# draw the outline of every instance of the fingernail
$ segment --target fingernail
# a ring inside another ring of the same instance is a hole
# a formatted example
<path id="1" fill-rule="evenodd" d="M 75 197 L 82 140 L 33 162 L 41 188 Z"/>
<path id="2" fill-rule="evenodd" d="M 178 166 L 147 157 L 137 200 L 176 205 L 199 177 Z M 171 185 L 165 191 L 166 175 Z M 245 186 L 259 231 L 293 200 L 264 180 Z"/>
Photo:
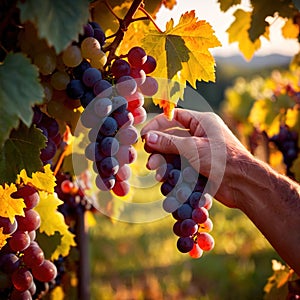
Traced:
<path id="1" fill-rule="evenodd" d="M 149 133 L 148 136 L 147 140 L 148 142 L 153 144 L 157 143 L 158 139 L 158 135 L 154 133 Z"/>

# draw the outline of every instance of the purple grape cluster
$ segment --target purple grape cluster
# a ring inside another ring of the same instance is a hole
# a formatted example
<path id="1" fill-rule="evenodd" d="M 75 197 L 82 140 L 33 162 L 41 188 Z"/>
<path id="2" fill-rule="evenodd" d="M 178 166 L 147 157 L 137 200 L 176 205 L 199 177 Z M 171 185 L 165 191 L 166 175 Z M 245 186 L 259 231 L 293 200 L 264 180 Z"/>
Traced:
<path id="1" fill-rule="evenodd" d="M 207 183 L 207 178 L 197 173 L 188 162 L 187 160 L 178 155 L 163 155 L 162 164 L 156 171 L 156 179 L 162 183 L 160 189 L 162 194 L 166 197 L 163 202 L 163 208 L 166 212 L 171 213 L 176 221 L 173 227 L 173 232 L 178 236 L 177 245 L 178 250 L 183 253 L 189 253 L 191 257 L 198 258 L 202 256 L 203 251 L 210 251 L 214 246 L 214 239 L 209 233 L 212 229 L 213 225 L 208 212 L 212 205 L 212 197 L 207 194 L 203 195 L 204 188 Z M 161 155 L 154 152 L 152 155 Z"/>
<path id="2" fill-rule="evenodd" d="M 45 165 L 49 163 L 51 164 L 51 161 L 55 155 L 57 150 L 62 144 L 62 137 L 59 131 L 59 125 L 55 119 L 51 117 L 44 113 L 43 113 L 37 106 L 33 108 L 34 114 L 32 123 L 36 125 L 36 127 L 40 129 L 45 137 L 47 138 L 46 147 L 42 149 L 40 154 L 40 158 Z"/>
<path id="3" fill-rule="evenodd" d="M 270 141 L 275 143 L 275 144 L 282 153 L 283 155 L 284 162 L 287 166 L 287 170 L 289 173 L 289 169 L 292 165 L 294 160 L 297 158 L 299 149 L 297 144 L 298 142 L 298 136 L 297 132 L 291 131 L 287 125 L 281 125 L 280 128 L 279 133 L 275 135 L 270 138 Z"/>
<path id="4" fill-rule="evenodd" d="M 36 299 L 37 293 L 36 285 L 39 283 L 45 283 L 54 280 L 57 274 L 57 270 L 55 266 L 51 261 L 44 258 L 44 253 L 35 239 L 36 235 L 36 230 L 39 228 L 41 220 L 39 214 L 33 209 L 40 201 L 39 195 L 36 189 L 28 185 L 24 185 L 10 196 L 15 199 L 22 198 L 27 207 L 24 210 L 24 216 L 16 216 L 12 223 L 8 218 L 0 217 L 0 226 L 5 234 L 9 234 L 12 236 L 7 240 L 8 242 L 0 251 L 0 289 L 1 295 L 6 295 L 9 300 L 29 299 Z"/>

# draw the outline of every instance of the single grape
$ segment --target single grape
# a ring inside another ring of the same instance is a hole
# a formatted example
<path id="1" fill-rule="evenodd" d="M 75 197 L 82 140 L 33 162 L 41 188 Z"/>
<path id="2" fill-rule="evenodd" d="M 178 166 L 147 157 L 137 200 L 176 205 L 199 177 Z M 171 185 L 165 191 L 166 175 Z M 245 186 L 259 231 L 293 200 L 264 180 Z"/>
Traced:
<path id="1" fill-rule="evenodd" d="M 142 85 L 145 81 L 146 79 L 146 75 L 145 71 L 139 68 L 131 68 L 130 75 L 135 80 L 137 84 L 137 86 L 138 86 Z"/>
<path id="2" fill-rule="evenodd" d="M 46 162 L 50 160 L 55 156 L 57 149 L 56 144 L 50 139 L 46 142 L 46 146 L 45 148 L 41 150 L 40 159 L 44 162 Z"/>
<path id="3" fill-rule="evenodd" d="M 202 194 L 201 192 L 192 192 L 188 200 L 189 200 L 189 205 L 190 203 L 191 207 L 196 208 L 201 206 L 199 204 Z"/>
<path id="4" fill-rule="evenodd" d="M 180 237 L 177 242 L 177 247 L 180 252 L 185 253 L 186 253 L 192 250 L 194 245 L 194 240 L 192 238 L 188 237 Z"/>
<path id="5" fill-rule="evenodd" d="M 181 222 L 181 220 L 177 220 L 174 224 L 173 226 L 173 230 L 174 234 L 180 237 L 182 236 L 181 227 L 182 220 Z"/>
<path id="6" fill-rule="evenodd" d="M 170 184 L 168 182 L 164 182 L 161 186 L 160 189 L 161 193 L 165 196 L 167 196 L 173 191 L 174 187 Z"/>
<path id="7" fill-rule="evenodd" d="M 112 101 L 108 98 L 99 98 L 97 97 L 94 102 L 93 104 L 94 106 L 94 110 L 96 115 L 102 118 L 107 116 L 111 113 L 113 109 L 113 105 Z"/>
<path id="8" fill-rule="evenodd" d="M 44 282 L 48 282 L 54 280 L 57 275 L 57 269 L 55 265 L 50 261 L 48 260 L 44 260 L 42 264 L 38 266 L 34 266 L 32 269 L 32 273 L 34 278 L 40 281 Z"/>
<path id="9" fill-rule="evenodd" d="M 80 119 L 83 126 L 87 128 L 98 128 L 99 125 L 101 121 L 99 120 L 99 116 L 96 115 L 94 109 L 93 104 L 87 106 L 83 112 L 82 111 L 81 117 Z"/>
<path id="10" fill-rule="evenodd" d="M 119 142 L 116 138 L 112 137 L 105 137 L 102 141 L 100 146 L 102 154 L 105 156 L 112 156 L 116 155 L 119 149 Z"/>
<path id="11" fill-rule="evenodd" d="M 65 90 L 67 86 L 67 85 L 70 81 L 70 79 L 69 75 L 65 72 L 61 71 L 56 71 L 58 72 L 53 73 L 51 77 L 51 81 L 50 81 L 52 86 L 57 90 Z"/>
<path id="12" fill-rule="evenodd" d="M 144 107 L 141 106 L 136 108 L 132 111 L 132 113 L 134 117 L 134 124 L 136 125 L 141 124 L 145 122 L 147 118 L 147 113 Z"/>
<path id="13" fill-rule="evenodd" d="M 132 111 L 138 107 L 143 106 L 144 104 L 144 98 L 143 94 L 138 91 L 136 91 L 133 95 L 127 96 L 126 97 L 126 98 L 128 102 L 128 110 L 131 111 Z"/>
<path id="14" fill-rule="evenodd" d="M 117 123 L 115 119 L 111 117 L 106 117 L 100 128 L 100 133 L 105 136 L 114 136 L 118 128 L 118 127 Z"/>
<path id="15" fill-rule="evenodd" d="M 11 249 L 16 252 L 25 250 L 29 245 L 30 243 L 30 238 L 27 232 L 18 231 L 17 229 L 17 231 L 13 233 L 13 234 L 8 241 L 8 243 Z"/>
<path id="16" fill-rule="evenodd" d="M 85 70 L 91 67 L 90 63 L 86 60 L 84 59 L 80 64 L 73 69 L 73 74 L 75 78 L 81 80 L 83 74 Z"/>
<path id="17" fill-rule="evenodd" d="M 185 220 L 183 219 L 188 219 L 192 217 L 192 213 L 193 209 L 192 208 L 189 204 L 186 203 L 182 205 L 178 208 L 177 212 L 180 219 Z"/>
<path id="18" fill-rule="evenodd" d="M 189 166 L 185 167 L 182 171 L 182 174 L 185 181 L 189 183 L 195 183 L 197 182 L 198 174 L 193 167 Z"/>
<path id="19" fill-rule="evenodd" d="M 103 51 L 99 50 L 97 51 L 94 52 L 96 53 L 93 53 L 90 59 L 90 63 L 92 67 L 103 70 L 105 65 L 106 65 L 107 61 L 107 57 L 105 53 Z"/>
<path id="20" fill-rule="evenodd" d="M 192 192 L 192 190 L 189 185 L 185 184 L 180 184 L 176 191 L 176 197 L 179 202 L 183 204 L 184 203 L 188 200 Z"/>
<path id="21" fill-rule="evenodd" d="M 119 169 L 119 164 L 118 160 L 113 157 L 105 157 L 105 158 L 101 160 L 99 164 L 100 174 L 104 176 L 104 177 L 108 177 L 117 173 Z"/>
<path id="22" fill-rule="evenodd" d="M 194 235 L 198 230 L 198 226 L 196 222 L 194 220 L 190 219 L 186 219 L 182 221 L 181 225 L 181 229 L 180 229 L 182 234 L 181 236 L 185 237 Z"/>
<path id="23" fill-rule="evenodd" d="M 36 230 L 40 227 L 41 221 L 41 219 L 39 213 L 32 209 L 24 211 L 25 215 L 26 216 L 16 216 L 16 219 L 18 223 L 18 230 L 23 231 L 31 231 Z"/>
<path id="24" fill-rule="evenodd" d="M 111 190 L 114 186 L 116 181 L 114 176 L 112 175 L 108 177 L 102 177 L 99 175 L 97 175 L 96 178 L 96 185 L 99 189 L 103 191 L 107 191 Z"/>
<path id="25" fill-rule="evenodd" d="M 98 40 L 93 37 L 88 37 L 84 39 L 81 44 L 81 56 L 87 59 L 91 59 L 95 54 L 95 53 L 99 52 L 100 49 L 101 51 L 101 46 Z"/>
<path id="26" fill-rule="evenodd" d="M 127 110 L 124 111 L 120 113 L 113 113 L 113 116 L 117 123 L 119 129 L 128 127 L 129 126 L 133 125 L 134 119 L 132 113 Z"/>
<path id="27" fill-rule="evenodd" d="M 213 228 L 213 224 L 210 218 L 208 218 L 204 223 L 200 224 L 199 225 L 199 231 L 202 232 L 211 232 Z"/>
<path id="28" fill-rule="evenodd" d="M 14 221 L 12 224 L 9 218 L 3 217 L 0 216 L 0 229 L 2 226 L 3 232 L 1 233 L 6 234 L 12 234 L 17 230 L 18 224 L 15 218 L 14 217 Z"/>
<path id="29" fill-rule="evenodd" d="M 6 254 L 2 254 L 0 257 L 0 269 L 4 272 L 8 274 L 10 274 L 12 273 L 19 268 L 20 264 L 20 261 L 18 257 L 13 253 L 8 253 Z"/>
<path id="30" fill-rule="evenodd" d="M 9 300 L 32 300 L 32 296 L 29 290 L 26 290 L 22 292 L 15 289 L 13 289 L 10 295 L 10 296 Z"/>
<path id="31" fill-rule="evenodd" d="M 202 207 L 197 207 L 199 208 L 195 208 L 192 213 L 192 218 L 196 223 L 200 224 L 205 223 L 209 216 L 208 210 L 206 208 Z"/>
<path id="32" fill-rule="evenodd" d="M 39 70 L 42 75 L 50 75 L 55 70 L 56 66 L 56 57 L 54 52 L 50 50 L 46 50 L 37 54 L 34 58 L 34 64 L 38 66 Z"/>
<path id="33" fill-rule="evenodd" d="M 130 67 L 129 63 L 122 59 L 116 59 L 113 63 L 111 67 L 111 71 L 113 76 L 117 79 L 123 76 L 128 76 L 130 73 L 131 68 Z"/>
<path id="34" fill-rule="evenodd" d="M 157 93 L 158 89 L 158 83 L 155 78 L 148 76 L 147 75 L 145 82 L 141 85 L 139 87 L 141 92 L 146 96 L 153 96 Z"/>
<path id="35" fill-rule="evenodd" d="M 25 267 L 21 267 L 14 271 L 11 278 L 15 289 L 22 292 L 28 290 L 30 287 L 33 281 L 33 278 L 31 272 Z"/>
<path id="36" fill-rule="evenodd" d="M 147 59 L 147 55 L 144 49 L 138 46 L 137 46 L 130 49 L 127 56 L 129 62 L 131 66 L 136 67 L 140 67 L 145 63 Z"/>
<path id="37" fill-rule="evenodd" d="M 96 38 L 99 42 L 102 47 L 105 43 L 106 37 L 102 29 L 100 28 L 95 28 L 94 31 L 94 38 Z"/>
<path id="38" fill-rule="evenodd" d="M 131 175 L 131 169 L 129 165 L 127 164 L 123 164 L 125 165 L 120 166 L 118 171 L 115 176 L 118 181 L 124 181 L 129 179 Z"/>
<path id="39" fill-rule="evenodd" d="M 209 251 L 213 249 L 215 243 L 213 238 L 209 233 L 205 232 L 201 232 L 197 234 L 197 242 L 200 248 L 205 251 Z"/>
<path id="40" fill-rule="evenodd" d="M 93 87 L 93 91 L 95 95 L 97 95 L 99 97 L 106 98 L 111 96 L 112 94 L 112 87 L 111 83 L 106 80 L 99 80 L 101 81 L 97 81 Z"/>
<path id="41" fill-rule="evenodd" d="M 82 59 L 81 51 L 79 47 L 75 45 L 71 45 L 63 51 L 62 59 L 64 63 L 67 67 L 75 67 L 79 65 L 82 61 L 83 57 Z"/>
<path id="42" fill-rule="evenodd" d="M 128 104 L 126 99 L 124 97 L 120 96 L 116 96 L 112 98 L 113 110 L 116 113 L 121 113 L 128 109 L 127 108 Z"/>
<path id="43" fill-rule="evenodd" d="M 77 99 L 82 98 L 85 92 L 85 88 L 81 81 L 76 79 L 72 80 L 68 83 L 66 90 L 68 96 L 73 99 Z"/>
<path id="44" fill-rule="evenodd" d="M 119 181 L 117 180 L 112 190 L 116 195 L 122 197 L 128 194 L 130 189 L 130 185 L 128 181 Z"/>
<path id="45" fill-rule="evenodd" d="M 59 125 L 57 121 L 53 118 L 48 116 L 45 114 L 44 113 L 41 121 L 39 125 L 43 126 L 47 129 L 48 137 L 52 138 L 56 136 L 59 132 Z"/>
<path id="46" fill-rule="evenodd" d="M 131 125 L 124 128 L 119 129 L 118 133 L 117 131 L 116 137 L 118 140 L 120 144 L 127 145 L 131 145 L 137 142 L 138 138 L 138 133 L 135 127 Z"/>
<path id="47" fill-rule="evenodd" d="M 191 257 L 196 259 L 201 257 L 203 255 L 203 251 L 196 242 L 195 244 L 194 242 L 193 248 L 190 252 L 189 250 L 189 254 Z"/>
<path id="48" fill-rule="evenodd" d="M 177 185 L 177 184 L 179 185 L 181 184 L 183 179 L 182 177 L 181 170 L 175 169 L 174 169 L 170 171 L 168 177 L 168 183 L 172 185 L 173 187 Z"/>
<path id="49" fill-rule="evenodd" d="M 95 84 L 98 81 L 102 80 L 102 75 L 100 71 L 98 69 L 94 68 L 89 68 L 85 70 L 82 76 L 82 82 L 83 82 L 85 86 L 90 87 L 92 88 Z"/>
<path id="50" fill-rule="evenodd" d="M 94 91 L 89 90 L 85 90 L 83 95 L 84 96 L 80 97 L 80 104 L 85 108 L 92 102 L 95 97 L 94 93 L 92 92 Z"/>
<path id="51" fill-rule="evenodd" d="M 144 70 L 146 74 L 152 73 L 156 68 L 157 64 L 155 58 L 149 55 L 147 55 L 147 59 L 146 62 L 142 65 L 142 69 Z"/>
<path id="52" fill-rule="evenodd" d="M 116 89 L 119 95 L 125 96 L 129 96 L 134 94 L 137 90 L 137 83 L 134 78 L 128 75 L 124 75 L 124 76 L 119 77 L 116 84 Z"/>
<path id="53" fill-rule="evenodd" d="M 22 259 L 26 266 L 30 267 L 31 268 L 35 266 L 38 266 L 42 264 L 44 260 L 44 253 L 42 249 L 34 243 L 31 242 L 28 248 L 24 250 L 23 254 Z"/>
<path id="54" fill-rule="evenodd" d="M 83 34 L 85 38 L 88 37 L 94 37 L 94 30 L 91 24 L 87 23 L 89 24 L 85 24 L 83 28 L 83 32 L 84 32 Z"/>
<path id="55" fill-rule="evenodd" d="M 62 181 L 60 186 L 63 193 L 64 193 L 68 194 L 72 192 L 73 189 L 74 191 L 75 186 L 73 182 L 68 179 L 67 179 L 63 181 Z"/>
<path id="56" fill-rule="evenodd" d="M 126 164 L 130 164 L 134 162 L 136 160 L 137 156 L 137 152 L 135 148 L 131 145 L 120 145 L 118 153 L 116 155 L 117 160 L 118 160 L 120 165 Z"/>

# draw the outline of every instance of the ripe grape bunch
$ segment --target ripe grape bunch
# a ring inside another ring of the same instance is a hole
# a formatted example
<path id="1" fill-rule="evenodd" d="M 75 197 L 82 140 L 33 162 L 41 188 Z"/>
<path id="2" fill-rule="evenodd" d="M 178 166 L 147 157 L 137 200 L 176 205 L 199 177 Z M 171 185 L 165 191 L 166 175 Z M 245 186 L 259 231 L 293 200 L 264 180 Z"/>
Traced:
<path id="1" fill-rule="evenodd" d="M 214 246 L 214 240 L 210 233 L 213 227 L 213 223 L 209 217 L 209 210 L 212 205 L 212 197 L 208 194 L 203 194 L 204 189 L 207 182 L 207 178 L 197 173 L 189 164 L 187 160 L 178 155 L 164 155 L 157 153 L 150 154 L 158 156 L 157 160 L 161 161 L 160 167 L 156 171 L 156 180 L 162 182 L 161 187 L 161 193 L 166 197 L 163 202 L 163 208 L 166 212 L 171 213 L 176 221 L 173 227 L 173 232 L 178 236 L 177 245 L 178 250 L 183 253 L 187 253 L 194 258 L 200 258 L 204 251 L 210 251 Z"/>
<path id="2" fill-rule="evenodd" d="M 94 169 L 97 174 L 96 184 L 99 189 L 105 191 L 112 190 L 117 196 L 124 196 L 129 192 L 130 186 L 128 180 L 131 174 L 129 164 L 135 161 L 137 155 L 134 145 L 139 137 L 135 126 L 146 121 L 147 113 L 144 107 L 144 96 L 153 96 L 158 90 L 157 81 L 149 75 L 156 67 L 156 60 L 151 56 L 147 55 L 141 47 L 133 47 L 127 54 L 113 60 L 112 64 L 107 65 L 106 53 L 101 50 L 105 42 L 105 36 L 102 30 L 101 41 L 95 37 L 95 31 L 100 32 L 101 28 L 97 23 L 91 22 L 85 26 L 84 34 L 81 38 L 80 45 L 69 47 L 63 54 L 63 61 L 69 67 L 73 67 L 70 72 L 73 77 L 67 85 L 66 90 L 69 97 L 73 99 L 80 99 L 80 103 L 85 109 L 81 117 L 82 123 L 86 128 L 90 128 L 89 135 L 90 144 L 86 147 L 86 157 L 94 162 Z M 73 53 L 74 47 L 83 60 L 73 61 L 72 57 L 77 58 Z"/>
<path id="3" fill-rule="evenodd" d="M 16 216 L 12 224 L 9 218 L 0 217 L 0 225 L 3 229 L 3 233 L 11 235 L 7 243 L 0 251 L 0 272 L 1 280 L 0 289 L 3 294 L 7 295 L 7 299 L 13 300 L 20 299 L 34 299 L 38 298 L 38 292 L 37 285 L 54 280 L 57 274 L 57 267 L 49 260 L 45 259 L 43 251 L 35 240 L 36 235 L 36 231 L 39 227 L 41 222 L 40 215 L 33 209 L 40 201 L 39 195 L 36 189 L 28 185 L 24 185 L 15 192 L 11 194 L 11 197 L 17 199 L 22 197 L 26 206 L 24 210 L 24 216 Z"/>

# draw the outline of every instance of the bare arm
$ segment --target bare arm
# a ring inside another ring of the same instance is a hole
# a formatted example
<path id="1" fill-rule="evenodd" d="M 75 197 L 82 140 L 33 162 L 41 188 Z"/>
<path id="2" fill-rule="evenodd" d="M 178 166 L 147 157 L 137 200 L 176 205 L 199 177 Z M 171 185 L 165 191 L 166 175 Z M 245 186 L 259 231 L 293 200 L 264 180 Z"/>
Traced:
<path id="1" fill-rule="evenodd" d="M 162 153 L 176 153 L 185 156 L 196 170 L 208 177 L 213 169 L 217 169 L 211 180 L 218 182 L 217 189 L 213 195 L 218 200 L 228 207 L 234 207 L 243 211 L 264 235 L 282 258 L 300 275 L 300 186 L 288 178 L 277 173 L 267 164 L 255 158 L 251 154 L 236 138 L 220 118 L 214 114 L 175 109 L 174 120 L 168 121 L 161 115 L 149 122 L 142 130 L 142 134 L 145 138 L 147 146 Z M 184 134 L 177 135 L 178 130 L 171 129 L 175 127 L 185 129 Z M 155 158 L 149 158 L 148 166 L 155 166 Z M 222 172 L 218 172 L 222 167 L 224 161 L 224 168 Z"/>

